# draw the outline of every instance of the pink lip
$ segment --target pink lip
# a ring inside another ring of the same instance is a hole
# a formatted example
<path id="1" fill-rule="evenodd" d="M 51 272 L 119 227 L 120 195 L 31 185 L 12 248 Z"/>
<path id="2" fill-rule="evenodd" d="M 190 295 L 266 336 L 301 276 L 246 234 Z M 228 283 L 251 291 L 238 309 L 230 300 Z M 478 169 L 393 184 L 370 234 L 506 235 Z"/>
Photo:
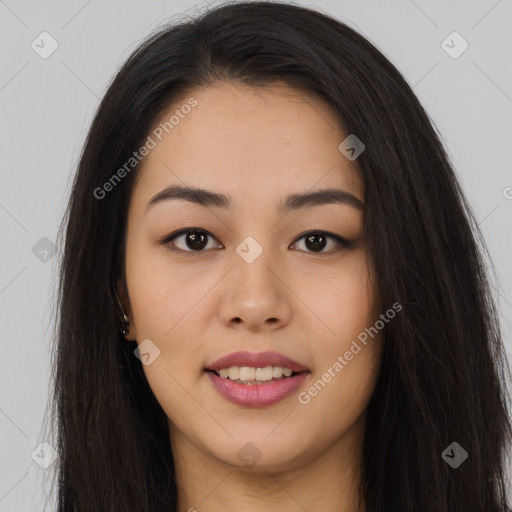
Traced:
<path id="1" fill-rule="evenodd" d="M 276 352 L 270 351 L 259 353 L 254 353 L 247 351 L 237 351 L 229 354 L 219 359 L 207 367 L 206 370 L 213 370 L 218 371 L 224 368 L 228 368 L 232 366 L 242 366 L 260 368 L 268 366 L 279 366 L 285 368 L 290 368 L 294 372 L 301 372 L 309 370 L 297 362 L 283 355 Z"/>
<path id="2" fill-rule="evenodd" d="M 263 407 L 279 402 L 300 387 L 310 372 L 308 368 L 285 356 L 276 352 L 270 351 L 259 353 L 253 353 L 246 351 L 239 351 L 227 355 L 210 364 L 206 369 L 209 378 L 217 391 L 226 399 L 236 404 L 251 407 Z M 296 375 L 278 380 L 267 381 L 263 384 L 248 385 L 238 383 L 227 378 L 221 377 L 214 372 L 231 366 L 263 368 L 269 366 L 278 366 L 291 369 Z"/>
<path id="3" fill-rule="evenodd" d="M 301 385 L 307 377 L 310 372 L 304 371 L 293 376 L 285 378 L 281 380 L 269 381 L 267 383 L 259 385 L 249 385 L 237 383 L 227 378 L 223 378 L 212 372 L 207 373 L 216 390 L 226 399 L 236 404 L 251 407 L 263 407 L 277 403 L 289 395 Z"/>

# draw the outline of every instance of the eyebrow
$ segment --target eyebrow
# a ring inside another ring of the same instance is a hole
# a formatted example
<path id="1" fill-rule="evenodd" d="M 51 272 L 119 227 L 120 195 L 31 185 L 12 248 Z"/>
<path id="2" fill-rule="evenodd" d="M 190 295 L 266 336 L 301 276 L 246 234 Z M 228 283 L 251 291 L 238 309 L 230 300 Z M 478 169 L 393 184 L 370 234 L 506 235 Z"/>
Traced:
<path id="1" fill-rule="evenodd" d="M 284 214 L 291 211 L 314 206 L 330 204 L 338 204 L 347 205 L 360 210 L 364 210 L 364 205 L 362 201 L 348 192 L 340 189 L 328 188 L 300 194 L 292 194 L 286 197 L 285 200 L 280 202 L 277 210 L 279 214 Z M 183 199 L 203 206 L 229 209 L 232 204 L 231 198 L 220 193 L 213 192 L 205 189 L 178 185 L 171 185 L 161 191 L 151 198 L 146 207 L 146 211 L 156 204 L 166 201 L 176 199 Z"/>

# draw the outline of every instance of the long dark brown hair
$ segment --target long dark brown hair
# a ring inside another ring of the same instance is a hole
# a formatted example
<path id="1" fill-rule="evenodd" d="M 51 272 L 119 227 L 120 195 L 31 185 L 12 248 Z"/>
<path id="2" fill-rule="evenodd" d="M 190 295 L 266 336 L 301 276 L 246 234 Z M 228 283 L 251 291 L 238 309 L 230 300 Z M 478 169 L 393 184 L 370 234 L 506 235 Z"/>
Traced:
<path id="1" fill-rule="evenodd" d="M 325 100 L 347 133 L 355 134 L 367 147 L 357 160 L 365 191 L 364 231 L 384 310 L 398 301 L 404 309 L 386 328 L 382 367 L 369 407 L 365 433 L 363 489 L 368 512 L 504 512 L 506 505 L 506 463 L 512 435 L 508 388 L 510 377 L 487 267 L 489 258 L 483 240 L 433 123 L 400 73 L 377 48 L 347 25 L 314 10 L 292 4 L 254 1 L 226 4 L 160 29 L 139 46 L 115 76 L 99 106 L 84 145 L 59 235 L 63 249 L 58 293 L 52 380 L 50 442 L 58 453 L 53 484 L 57 494 L 58 512 L 168 512 L 177 510 L 176 483 L 166 415 L 152 393 L 133 346 L 119 334 L 120 313 L 112 287 L 113 280 L 124 277 L 124 245 L 128 204 L 137 165 L 102 198 L 95 194 L 146 140 L 155 122 L 173 100 L 195 86 L 207 86 L 219 80 L 259 87 L 279 80 Z M 468 459 L 454 470 L 441 455 L 454 441 L 468 452 Z"/>

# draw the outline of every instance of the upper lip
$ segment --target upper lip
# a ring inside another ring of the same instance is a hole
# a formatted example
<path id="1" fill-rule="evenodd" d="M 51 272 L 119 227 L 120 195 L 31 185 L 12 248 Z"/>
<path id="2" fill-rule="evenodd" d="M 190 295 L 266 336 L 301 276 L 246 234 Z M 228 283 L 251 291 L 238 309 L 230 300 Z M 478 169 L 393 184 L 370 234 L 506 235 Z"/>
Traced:
<path id="1" fill-rule="evenodd" d="M 243 367 L 241 366 L 260 368 L 271 366 L 279 366 L 285 368 L 289 368 L 295 372 L 309 371 L 302 365 L 286 356 L 277 352 L 269 351 L 258 353 L 254 353 L 247 351 L 238 351 L 225 355 L 208 366 L 205 370 L 211 370 L 218 371 L 224 368 L 235 366 Z"/>

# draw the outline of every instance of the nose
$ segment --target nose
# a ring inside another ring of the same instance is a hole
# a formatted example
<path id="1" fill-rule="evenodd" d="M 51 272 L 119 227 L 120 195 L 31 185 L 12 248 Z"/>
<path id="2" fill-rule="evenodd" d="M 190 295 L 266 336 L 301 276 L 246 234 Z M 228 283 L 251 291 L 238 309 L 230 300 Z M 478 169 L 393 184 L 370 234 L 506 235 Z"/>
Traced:
<path id="1" fill-rule="evenodd" d="M 264 250 L 254 261 L 246 260 L 236 253 L 233 257 L 233 266 L 224 283 L 224 291 L 219 308 L 219 314 L 223 323 L 232 328 L 249 330 L 253 332 L 278 330 L 288 324 L 292 314 L 292 302 L 293 294 L 286 282 L 286 274 L 281 266 L 277 265 L 270 252 Z"/>

